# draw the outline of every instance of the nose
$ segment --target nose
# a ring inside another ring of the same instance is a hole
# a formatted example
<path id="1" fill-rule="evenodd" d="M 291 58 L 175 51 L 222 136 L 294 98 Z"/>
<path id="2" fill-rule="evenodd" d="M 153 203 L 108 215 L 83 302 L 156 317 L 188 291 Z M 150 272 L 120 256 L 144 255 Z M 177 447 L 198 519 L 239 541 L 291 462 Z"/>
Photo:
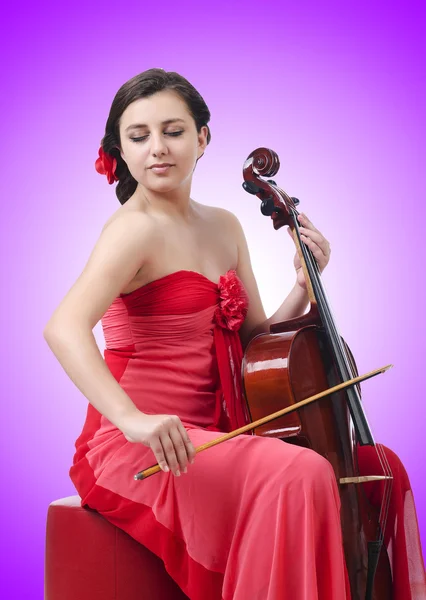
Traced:
<path id="1" fill-rule="evenodd" d="M 161 134 L 152 134 L 151 141 L 151 149 L 152 155 L 157 157 L 168 153 L 167 145 L 165 137 Z"/>

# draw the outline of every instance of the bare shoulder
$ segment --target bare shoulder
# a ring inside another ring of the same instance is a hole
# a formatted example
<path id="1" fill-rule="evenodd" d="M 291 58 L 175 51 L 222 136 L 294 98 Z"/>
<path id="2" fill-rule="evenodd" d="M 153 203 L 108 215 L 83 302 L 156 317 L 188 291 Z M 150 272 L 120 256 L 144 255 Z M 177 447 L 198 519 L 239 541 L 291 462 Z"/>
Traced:
<path id="1" fill-rule="evenodd" d="M 239 220 L 235 214 L 229 210 L 221 207 L 204 205 L 198 205 L 201 206 L 206 220 L 210 222 L 214 226 L 216 226 L 223 230 L 225 228 L 228 234 L 232 233 L 239 237 L 243 234 L 243 229 Z"/>
<path id="2" fill-rule="evenodd" d="M 146 214 L 142 211 L 124 204 L 117 209 L 107 220 L 102 227 L 102 232 L 113 223 L 118 220 L 121 220 L 121 222 L 129 221 L 135 218 L 137 220 L 141 223 L 145 220 L 148 223 L 149 220 Z"/>
<path id="3" fill-rule="evenodd" d="M 249 309 L 245 320 L 239 332 L 243 347 L 245 347 L 253 330 L 266 321 L 266 316 L 261 299 L 258 287 L 252 267 L 249 249 L 243 227 L 237 216 L 229 210 L 223 208 L 215 207 L 212 216 L 218 225 L 226 232 L 227 236 L 232 238 L 237 248 L 238 259 L 236 271 L 243 284 L 249 299 Z"/>
<path id="4" fill-rule="evenodd" d="M 238 264 L 237 271 L 244 271 L 251 268 L 249 253 L 246 239 L 243 228 L 237 216 L 229 210 L 221 207 L 205 207 L 211 210 L 211 216 L 212 222 L 224 232 L 229 237 L 233 240 L 236 245 L 238 252 Z"/>
<path id="5" fill-rule="evenodd" d="M 58 322 L 65 323 L 82 324 L 93 328 L 103 315 L 117 296 L 121 293 L 136 274 L 144 265 L 149 253 L 155 228 L 147 214 L 135 211 L 118 211 L 105 224 L 82 272 L 53 314 L 46 328 L 54 327 Z"/>
<path id="6" fill-rule="evenodd" d="M 130 244 L 137 241 L 141 242 L 149 240 L 147 236 L 153 235 L 155 229 L 155 225 L 151 217 L 144 212 L 136 210 L 127 210 L 129 211 L 116 212 L 106 221 L 102 227 L 99 241 L 103 235 L 120 236 L 125 235 L 129 240 Z"/>

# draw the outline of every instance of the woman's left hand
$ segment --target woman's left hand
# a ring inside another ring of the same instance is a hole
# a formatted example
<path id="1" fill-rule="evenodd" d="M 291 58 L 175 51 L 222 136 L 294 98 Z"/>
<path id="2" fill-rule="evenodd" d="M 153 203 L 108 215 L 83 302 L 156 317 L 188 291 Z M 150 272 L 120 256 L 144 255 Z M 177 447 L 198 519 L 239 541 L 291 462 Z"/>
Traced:
<path id="1" fill-rule="evenodd" d="M 328 241 L 307 217 L 304 213 L 298 214 L 298 220 L 300 224 L 300 230 L 302 242 L 306 244 L 312 252 L 318 264 L 320 272 L 322 272 L 328 263 L 330 258 L 331 249 Z M 294 259 L 294 265 L 297 275 L 297 284 L 304 289 L 306 289 L 306 282 L 298 253 L 296 252 Z M 293 233 L 289 227 L 288 231 L 293 239 Z"/>

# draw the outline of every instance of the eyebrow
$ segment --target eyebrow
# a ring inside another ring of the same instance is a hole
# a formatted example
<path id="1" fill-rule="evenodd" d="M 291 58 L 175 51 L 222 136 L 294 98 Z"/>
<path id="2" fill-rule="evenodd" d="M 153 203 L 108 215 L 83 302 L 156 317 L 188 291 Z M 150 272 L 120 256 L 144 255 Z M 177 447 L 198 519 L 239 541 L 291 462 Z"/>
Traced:
<path id="1" fill-rule="evenodd" d="M 129 130 L 141 128 L 146 128 L 149 126 L 145 124 L 132 124 L 125 129 L 125 132 L 128 132 Z M 165 125 L 177 122 L 185 122 L 183 119 L 179 118 L 172 118 L 161 122 L 162 125 Z"/>

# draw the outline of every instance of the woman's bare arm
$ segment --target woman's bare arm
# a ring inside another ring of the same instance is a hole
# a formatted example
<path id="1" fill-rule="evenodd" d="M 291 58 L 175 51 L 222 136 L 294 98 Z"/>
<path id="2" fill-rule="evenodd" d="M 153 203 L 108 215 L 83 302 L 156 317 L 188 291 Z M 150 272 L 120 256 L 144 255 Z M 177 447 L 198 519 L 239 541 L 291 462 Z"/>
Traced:
<path id="1" fill-rule="evenodd" d="M 127 420 L 137 413 L 137 409 L 129 397 L 114 378 L 103 359 L 92 332 L 79 324 L 68 328 L 64 326 L 56 330 L 45 330 L 44 336 L 50 348 L 70 378 L 91 404 L 120 430 L 124 430 Z"/>
<path id="2" fill-rule="evenodd" d="M 153 239 L 153 229 L 147 217 L 140 213 L 128 213 L 118 217 L 105 227 L 82 273 L 54 313 L 45 328 L 44 337 L 67 374 L 92 405 L 122 432 L 129 442 L 140 443 L 150 447 L 162 469 L 178 476 L 187 469 L 188 462 L 194 462 L 195 449 L 178 415 L 152 415 L 141 413 L 110 372 L 97 346 L 92 330 L 116 298 L 142 267 Z"/>
<path id="3" fill-rule="evenodd" d="M 228 214 L 231 221 L 238 249 L 238 260 L 237 273 L 244 285 L 249 297 L 249 308 L 248 313 L 239 333 L 243 348 L 245 349 L 252 338 L 261 333 L 269 332 L 270 325 L 274 323 L 287 320 L 301 315 L 305 310 L 308 303 L 308 297 L 306 291 L 301 288 L 296 282 L 290 293 L 285 299 L 279 309 L 269 318 L 267 318 L 264 309 L 255 277 L 252 268 L 249 250 L 244 232 L 240 222 L 234 214 L 228 211 Z"/>
<path id="4" fill-rule="evenodd" d="M 105 363 L 94 338 L 92 330 L 114 300 L 134 277 L 143 264 L 151 237 L 149 224 L 144 215 L 129 213 L 118 217 L 105 227 L 98 240 L 82 273 L 54 312 L 43 332 L 46 341 L 67 374 L 92 405 L 117 427 L 121 429 L 124 421 L 137 412 L 135 405 L 115 379 Z"/>

